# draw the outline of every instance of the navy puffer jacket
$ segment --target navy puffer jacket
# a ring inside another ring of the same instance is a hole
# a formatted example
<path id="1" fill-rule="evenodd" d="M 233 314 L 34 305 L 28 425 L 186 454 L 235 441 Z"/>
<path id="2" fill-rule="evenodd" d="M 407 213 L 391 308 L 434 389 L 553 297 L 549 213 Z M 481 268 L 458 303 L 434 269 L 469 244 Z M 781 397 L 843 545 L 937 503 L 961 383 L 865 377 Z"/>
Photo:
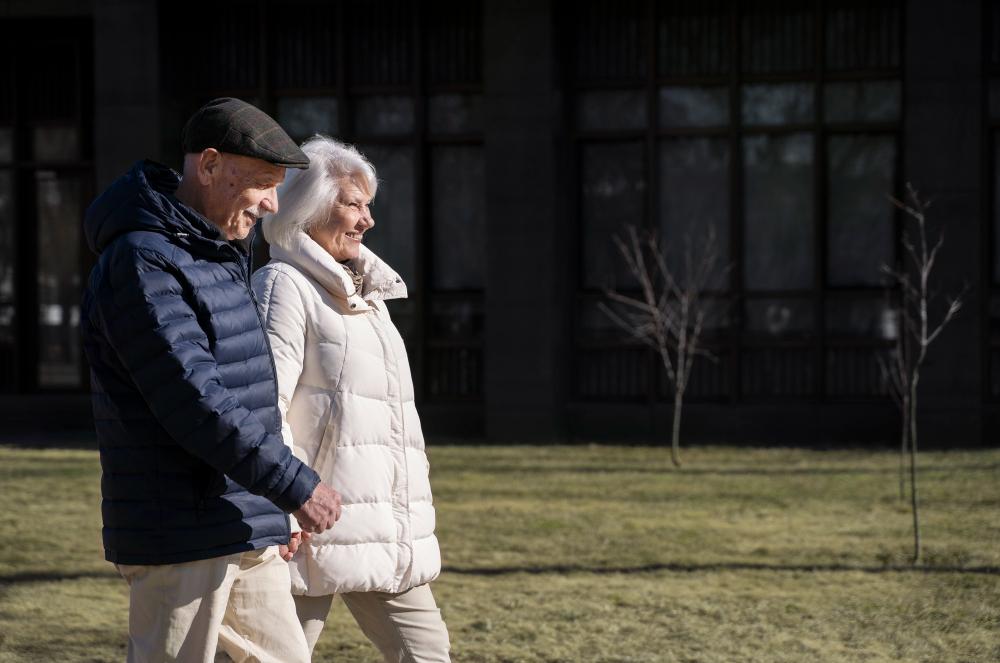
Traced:
<path id="1" fill-rule="evenodd" d="M 318 475 L 291 454 L 281 438 L 273 363 L 249 283 L 247 255 L 223 238 L 214 225 L 172 196 L 180 179 L 170 168 L 148 161 L 139 163 L 96 200 L 87 211 L 83 227 L 90 247 L 100 255 L 83 297 L 82 334 L 91 369 L 93 408 L 102 464 L 103 536 L 107 560 L 125 564 L 167 564 L 210 558 L 287 542 L 289 535 L 288 513 L 300 508 L 318 483 Z"/>

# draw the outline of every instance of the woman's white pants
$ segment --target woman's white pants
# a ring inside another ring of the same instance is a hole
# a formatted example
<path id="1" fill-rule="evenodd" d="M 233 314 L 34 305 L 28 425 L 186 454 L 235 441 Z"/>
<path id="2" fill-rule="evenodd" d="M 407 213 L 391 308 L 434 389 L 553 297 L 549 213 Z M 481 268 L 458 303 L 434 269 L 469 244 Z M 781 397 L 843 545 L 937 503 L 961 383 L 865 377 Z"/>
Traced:
<path id="1" fill-rule="evenodd" d="M 340 595 L 363 632 L 382 654 L 385 660 L 392 663 L 448 663 L 450 646 L 448 632 L 429 586 L 425 584 L 397 594 L 382 592 L 353 592 Z M 296 608 L 310 651 L 314 648 L 323 629 L 334 595 L 317 596 L 294 596 Z"/>

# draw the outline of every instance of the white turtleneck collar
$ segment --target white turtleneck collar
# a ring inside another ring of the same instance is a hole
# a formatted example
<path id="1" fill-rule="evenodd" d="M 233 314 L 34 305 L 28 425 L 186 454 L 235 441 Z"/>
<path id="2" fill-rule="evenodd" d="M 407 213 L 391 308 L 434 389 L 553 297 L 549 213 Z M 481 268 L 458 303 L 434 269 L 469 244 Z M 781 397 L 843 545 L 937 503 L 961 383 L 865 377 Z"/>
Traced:
<path id="1" fill-rule="evenodd" d="M 362 310 L 370 308 L 368 301 L 383 300 L 407 297 L 407 289 L 399 275 L 369 249 L 362 244 L 358 258 L 351 261 L 351 265 L 362 278 L 361 292 L 357 292 L 350 273 L 306 233 L 295 233 L 290 243 L 270 242 L 271 258 L 296 266 L 313 278 L 334 296 L 347 300 L 353 310 Z"/>

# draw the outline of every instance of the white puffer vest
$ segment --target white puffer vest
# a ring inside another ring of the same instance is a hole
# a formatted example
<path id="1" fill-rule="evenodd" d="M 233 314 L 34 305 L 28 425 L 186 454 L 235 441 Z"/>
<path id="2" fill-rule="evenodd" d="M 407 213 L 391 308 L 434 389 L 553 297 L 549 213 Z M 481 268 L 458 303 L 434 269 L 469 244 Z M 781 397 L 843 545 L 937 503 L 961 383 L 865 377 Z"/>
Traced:
<path id="1" fill-rule="evenodd" d="M 404 344 L 387 311 L 383 300 L 406 297 L 406 288 L 399 276 L 364 246 L 352 265 L 364 277 L 360 294 L 345 269 L 308 236 L 300 232 L 288 246 L 271 243 L 271 262 L 253 274 L 253 283 L 275 359 L 284 436 L 296 455 L 310 465 L 343 499 L 342 517 L 335 525 L 303 546 L 290 563 L 293 593 L 313 596 L 356 591 L 401 592 L 437 578 L 441 565 L 424 442 L 414 400 L 412 380 Z"/>

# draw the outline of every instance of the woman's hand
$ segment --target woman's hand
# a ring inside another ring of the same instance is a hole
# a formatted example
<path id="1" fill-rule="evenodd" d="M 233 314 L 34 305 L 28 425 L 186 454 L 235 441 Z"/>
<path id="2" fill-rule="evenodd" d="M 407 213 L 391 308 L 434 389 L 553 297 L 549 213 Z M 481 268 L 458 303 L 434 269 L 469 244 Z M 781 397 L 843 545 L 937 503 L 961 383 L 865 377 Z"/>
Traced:
<path id="1" fill-rule="evenodd" d="M 279 554 L 286 562 L 290 561 L 299 548 L 301 544 L 307 541 L 311 538 L 311 533 L 299 531 L 291 534 L 289 541 L 287 545 L 279 545 Z"/>

